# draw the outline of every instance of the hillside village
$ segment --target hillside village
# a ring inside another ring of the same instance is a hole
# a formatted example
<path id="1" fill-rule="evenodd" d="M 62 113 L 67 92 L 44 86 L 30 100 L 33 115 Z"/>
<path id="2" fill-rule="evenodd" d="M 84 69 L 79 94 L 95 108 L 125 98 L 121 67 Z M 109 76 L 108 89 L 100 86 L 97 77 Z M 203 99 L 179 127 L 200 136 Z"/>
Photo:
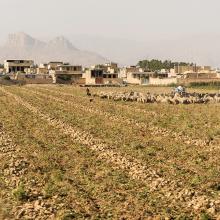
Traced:
<path id="1" fill-rule="evenodd" d="M 198 66 L 194 64 L 187 64 L 177 63 L 173 68 L 167 69 L 161 69 L 153 70 L 149 68 L 143 68 L 138 65 L 132 66 L 121 67 L 116 63 L 111 62 L 104 64 L 100 64 L 94 65 L 88 68 L 81 65 L 73 65 L 60 61 L 52 61 L 48 63 L 40 64 L 35 64 L 34 60 L 27 60 L 7 59 L 0 67 L 0 80 L 11 80 L 14 82 L 21 82 L 29 84 L 74 84 L 84 86 L 120 86 L 129 84 L 140 85 L 165 85 L 182 84 L 186 85 L 193 82 L 216 82 L 220 81 L 220 71 L 209 66 Z"/>

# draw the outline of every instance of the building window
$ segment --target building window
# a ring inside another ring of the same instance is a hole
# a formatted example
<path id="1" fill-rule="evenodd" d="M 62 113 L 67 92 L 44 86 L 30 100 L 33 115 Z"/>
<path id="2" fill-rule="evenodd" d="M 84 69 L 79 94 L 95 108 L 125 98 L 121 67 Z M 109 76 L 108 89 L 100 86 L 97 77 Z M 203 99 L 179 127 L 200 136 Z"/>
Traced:
<path id="1" fill-rule="evenodd" d="M 91 72 L 91 76 L 92 78 L 103 77 L 103 73 L 102 70 L 92 70 Z"/>
<path id="2" fill-rule="evenodd" d="M 98 76 L 96 77 L 103 77 L 103 73 L 100 69 L 98 72 Z"/>
<path id="3" fill-rule="evenodd" d="M 93 69 L 91 72 L 91 77 L 94 78 L 96 77 L 95 71 Z"/>

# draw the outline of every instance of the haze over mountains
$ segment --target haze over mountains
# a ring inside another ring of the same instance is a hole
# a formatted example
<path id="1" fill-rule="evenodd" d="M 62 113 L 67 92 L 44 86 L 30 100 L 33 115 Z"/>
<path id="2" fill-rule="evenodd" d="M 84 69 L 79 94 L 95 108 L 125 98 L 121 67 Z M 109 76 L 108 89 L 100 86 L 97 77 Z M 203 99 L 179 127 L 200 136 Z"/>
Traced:
<path id="1" fill-rule="evenodd" d="M 210 65 L 214 67 L 220 67 L 220 46 L 219 42 L 220 36 L 208 34 L 181 36 L 173 36 L 173 38 L 164 38 L 161 36 L 160 40 L 152 40 L 152 37 L 142 41 L 135 41 L 117 38 L 82 35 L 72 35 L 67 37 L 72 41 L 67 40 L 64 36 L 54 38 L 53 40 L 45 41 L 38 40 L 24 33 L 20 32 L 15 34 L 9 34 L 6 43 L 0 49 L 0 60 L 1 64 L 5 59 L 34 59 L 36 63 L 42 63 L 52 61 L 63 61 L 86 66 L 90 66 L 94 64 L 103 63 L 110 61 L 118 62 L 121 65 L 133 65 L 137 64 L 139 60 L 156 58 L 157 59 L 169 59 L 176 61 L 195 62 L 200 65 Z"/>
<path id="2" fill-rule="evenodd" d="M 137 41 L 133 40 L 116 38 L 82 35 L 69 36 L 69 38 L 79 46 L 80 48 L 98 52 L 100 54 L 102 54 L 110 59 L 115 61 L 121 64 L 128 65 L 137 64 L 139 60 L 146 59 L 163 59 L 161 60 L 170 59 L 176 61 L 194 62 L 200 65 L 210 65 L 214 67 L 220 67 L 220 42 L 219 44 L 220 35 L 209 33 L 210 34 L 197 34 L 177 35 L 170 37 L 171 36 L 161 35 L 156 37 L 150 36 L 144 40 Z"/>
<path id="3" fill-rule="evenodd" d="M 34 38 L 22 32 L 17 33 L 8 35 L 8 38 L 4 46 L 0 47 L 0 60 L 1 64 L 5 59 L 33 59 L 37 63 L 42 63 L 52 61 L 61 61 L 68 62 L 72 64 L 77 65 L 89 66 L 98 63 L 104 63 L 108 61 L 107 59 L 93 52 L 81 50 L 77 49 L 72 43 L 63 36 L 57 37 L 52 40 L 48 42 L 41 41 Z"/>

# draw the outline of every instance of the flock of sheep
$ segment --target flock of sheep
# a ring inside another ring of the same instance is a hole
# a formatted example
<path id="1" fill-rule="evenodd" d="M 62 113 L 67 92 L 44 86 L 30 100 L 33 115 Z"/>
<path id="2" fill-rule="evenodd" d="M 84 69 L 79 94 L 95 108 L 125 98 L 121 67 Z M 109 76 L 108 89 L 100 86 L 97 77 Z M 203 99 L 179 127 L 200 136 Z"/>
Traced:
<path id="1" fill-rule="evenodd" d="M 212 94 L 204 93 L 186 93 L 182 94 L 178 93 L 160 94 L 154 94 L 146 93 L 146 94 L 139 92 L 100 92 L 93 94 L 93 96 L 102 98 L 103 99 L 110 99 L 116 101 L 129 101 L 133 102 L 152 103 L 158 103 L 179 104 L 193 104 L 220 103 L 220 94 L 216 93 Z"/>

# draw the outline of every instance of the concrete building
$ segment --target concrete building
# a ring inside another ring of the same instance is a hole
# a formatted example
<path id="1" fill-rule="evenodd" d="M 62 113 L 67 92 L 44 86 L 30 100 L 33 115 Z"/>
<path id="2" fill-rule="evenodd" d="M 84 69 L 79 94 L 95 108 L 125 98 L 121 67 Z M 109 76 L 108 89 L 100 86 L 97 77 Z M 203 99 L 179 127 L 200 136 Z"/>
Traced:
<path id="1" fill-rule="evenodd" d="M 127 78 L 128 73 L 140 72 L 144 72 L 146 71 L 142 68 L 135 66 L 128 66 L 130 67 L 125 67 L 121 68 L 119 73 L 119 77 L 124 79 L 125 81 Z"/>
<path id="2" fill-rule="evenodd" d="M 91 66 L 91 69 L 102 69 L 104 72 L 109 73 L 118 73 L 119 71 L 118 65 L 117 63 L 109 62 L 111 63 L 102 64 Z"/>
<path id="3" fill-rule="evenodd" d="M 103 69 L 99 68 L 92 68 L 87 70 L 86 70 L 83 76 L 85 79 L 86 84 L 90 85 L 94 85 L 111 84 L 122 84 L 123 80 L 118 77 L 118 73 L 105 72 Z"/>
<path id="4" fill-rule="evenodd" d="M 52 84 L 53 80 L 52 82 L 52 77 L 47 74 L 29 74 L 17 72 L 18 73 L 14 74 L 14 77 L 10 77 L 16 80 L 19 80 L 24 82 L 28 84 Z"/>
<path id="5" fill-rule="evenodd" d="M 53 83 L 72 83 L 79 83 L 82 78 L 83 75 L 82 70 L 82 66 L 75 66 L 67 64 L 63 64 L 61 65 L 57 65 L 55 68 L 55 70 L 51 70 L 50 73 L 53 79 Z"/>
<path id="6" fill-rule="evenodd" d="M 213 79 L 218 78 L 218 76 L 217 72 L 204 72 L 200 71 L 202 72 L 189 72 L 183 73 L 181 78 L 186 79 Z"/>
<path id="7" fill-rule="evenodd" d="M 1 65 L 0 63 L 0 74 L 3 74 L 5 72 L 4 65 Z"/>
<path id="8" fill-rule="evenodd" d="M 110 62 L 112 63 L 108 63 L 104 65 L 108 68 L 107 69 L 106 72 L 109 73 L 114 73 L 112 74 L 120 72 L 119 71 L 118 64 L 116 63 Z"/>
<path id="9" fill-rule="evenodd" d="M 149 84 L 152 85 L 166 85 L 166 86 L 168 85 L 177 84 L 178 81 L 177 78 L 170 78 L 172 77 L 168 78 L 158 78 L 150 77 L 149 80 Z"/>
<path id="10" fill-rule="evenodd" d="M 82 66 L 78 66 L 66 64 L 62 64 L 64 65 L 56 65 L 58 66 L 54 69 L 57 71 L 60 71 L 70 73 L 75 73 L 77 72 L 82 73 Z"/>
<path id="11" fill-rule="evenodd" d="M 103 78 L 104 70 L 100 68 L 94 68 L 86 70 L 84 74 L 83 73 L 83 78 L 85 78 L 86 85 L 87 84 L 93 84 L 91 85 L 99 84 L 103 84 Z"/>
<path id="12" fill-rule="evenodd" d="M 211 66 L 198 66 L 197 68 L 197 72 L 210 73 L 212 70 Z"/>
<path id="13" fill-rule="evenodd" d="M 49 64 L 40 64 L 37 68 L 37 74 L 49 74 L 48 65 Z"/>
<path id="14" fill-rule="evenodd" d="M 174 68 L 171 68 L 168 74 L 169 79 L 170 78 L 177 77 L 177 73 L 176 73 Z"/>
<path id="15" fill-rule="evenodd" d="M 47 66 L 47 67 L 49 71 L 52 70 L 56 70 L 57 66 L 65 64 L 63 62 L 57 61 L 52 61 L 48 63 Z"/>
<path id="16" fill-rule="evenodd" d="M 127 75 L 127 80 L 126 80 L 128 84 L 144 85 L 148 85 L 149 83 L 149 81 L 150 77 L 154 77 L 155 73 L 153 72 L 128 72 Z"/>
<path id="17" fill-rule="evenodd" d="M 174 68 L 175 73 L 178 74 L 182 74 L 188 72 L 201 72 L 205 73 L 204 72 L 208 73 L 212 71 L 212 70 L 211 66 L 205 66 L 189 65 L 176 65 Z"/>
<path id="18" fill-rule="evenodd" d="M 174 68 L 174 70 L 176 74 L 181 74 L 187 72 L 197 72 L 197 68 L 194 64 L 193 66 L 191 65 L 175 65 Z"/>
<path id="19" fill-rule="evenodd" d="M 169 74 L 168 72 L 155 72 L 154 77 L 156 78 L 160 78 L 160 79 L 164 78 L 168 78 Z"/>
<path id="20" fill-rule="evenodd" d="M 4 68 L 6 72 L 6 73 L 10 73 L 23 72 L 23 73 L 27 71 L 29 69 L 33 68 L 34 64 L 34 61 L 32 60 L 5 60 L 4 63 Z"/>

